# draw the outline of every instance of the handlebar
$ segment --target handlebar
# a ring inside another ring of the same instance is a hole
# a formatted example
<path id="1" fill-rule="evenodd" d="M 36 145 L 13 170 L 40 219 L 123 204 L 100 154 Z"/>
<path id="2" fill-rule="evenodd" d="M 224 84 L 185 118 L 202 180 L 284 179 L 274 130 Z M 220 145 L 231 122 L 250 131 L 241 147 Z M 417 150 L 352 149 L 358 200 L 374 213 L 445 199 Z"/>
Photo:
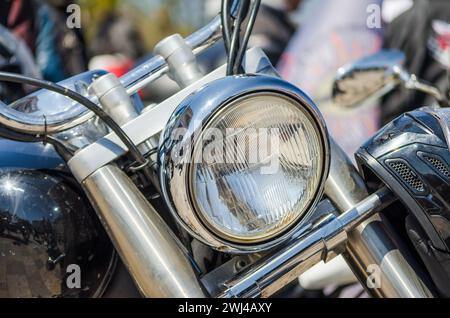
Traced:
<path id="1" fill-rule="evenodd" d="M 37 92 L 27 96 L 11 105 L 7 105 L 0 102 L 0 125 L 17 132 L 32 135 L 48 133 L 58 133 L 72 128 L 83 123 L 92 117 L 94 114 L 83 106 L 61 95 L 43 90 Z M 138 66 L 120 78 L 120 79 L 130 96 L 148 84 L 167 73 L 169 69 L 165 59 L 161 56 L 157 55 L 146 62 Z M 194 54 L 198 54 L 206 50 L 221 39 L 221 18 L 217 16 L 205 26 L 192 34 L 185 39 L 188 46 L 191 47 Z M 74 90 L 81 81 L 85 85 L 89 85 L 95 77 L 105 73 L 101 71 L 91 71 L 74 76 L 59 83 L 61 85 Z M 18 104 L 33 103 L 33 109 L 38 109 L 37 112 L 26 113 L 19 111 L 13 106 Z M 55 113 L 55 108 L 61 111 Z"/>
<path id="2" fill-rule="evenodd" d="M 85 122 L 94 116 L 94 113 L 90 111 L 84 106 L 65 96 L 55 92 L 44 89 L 41 89 L 20 99 L 9 105 L 0 102 L 0 125 L 7 129 L 24 134 L 29 135 L 51 134 L 70 129 Z M 58 85 L 78 93 L 85 96 L 87 95 L 87 88 L 95 78 L 106 74 L 106 71 L 90 71 L 75 76 L 58 83 Z M 6 73 L 1 77 L 7 77 L 10 75 Z"/>

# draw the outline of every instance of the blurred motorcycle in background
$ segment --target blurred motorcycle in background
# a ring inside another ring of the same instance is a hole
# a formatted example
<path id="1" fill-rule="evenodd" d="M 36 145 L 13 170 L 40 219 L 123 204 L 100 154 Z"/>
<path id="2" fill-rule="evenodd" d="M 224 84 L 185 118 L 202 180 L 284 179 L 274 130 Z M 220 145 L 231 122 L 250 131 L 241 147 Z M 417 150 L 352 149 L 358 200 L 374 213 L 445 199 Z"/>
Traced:
<path id="1" fill-rule="evenodd" d="M 222 1 L 220 14 L 207 25 L 186 38 L 176 34 L 164 39 L 155 47 L 155 56 L 119 77 L 105 71 L 88 71 L 55 84 L 25 75 L 0 71 L 0 80 L 35 86 L 42 89 L 13 102 L 0 104 L 0 137 L 22 144 L 45 145 L 44 150 L 28 157 L 28 167 L 11 161 L 2 168 L 0 178 L 0 224 L 1 274 L 0 297 L 108 297 L 141 295 L 147 297 L 279 297 L 298 286 L 298 277 L 318 264 L 342 257 L 369 294 L 374 297 L 450 297 L 450 152 L 449 94 L 409 74 L 403 66 L 405 58 L 401 51 L 385 50 L 340 68 L 332 88 L 334 107 L 345 109 L 360 107 L 398 87 L 422 92 L 432 97 L 434 104 L 404 114 L 390 122 L 365 143 L 356 153 L 357 169 L 329 132 L 318 108 L 301 89 L 282 79 L 261 48 L 247 48 L 260 4 L 259 0 Z M 158 104 L 144 105 L 137 92 L 167 74 L 181 89 Z M 196 57 L 222 39 L 226 54 L 226 64 L 204 74 Z M 19 161 L 27 155 L 25 148 L 14 157 Z"/>

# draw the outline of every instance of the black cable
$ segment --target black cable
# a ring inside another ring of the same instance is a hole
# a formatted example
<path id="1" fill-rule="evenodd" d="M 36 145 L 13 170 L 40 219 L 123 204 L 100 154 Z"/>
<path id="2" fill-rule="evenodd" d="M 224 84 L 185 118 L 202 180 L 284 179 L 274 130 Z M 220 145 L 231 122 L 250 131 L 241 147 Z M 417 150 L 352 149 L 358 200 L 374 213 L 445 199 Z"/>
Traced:
<path id="1" fill-rule="evenodd" d="M 241 0 L 239 3 L 238 11 L 233 30 L 228 57 L 227 70 L 227 75 L 232 75 L 234 70 L 235 66 L 236 59 L 239 48 L 240 42 L 240 32 L 241 26 L 248 12 L 250 0 Z"/>
<path id="2" fill-rule="evenodd" d="M 243 59 L 245 55 L 248 44 L 256 19 L 259 9 L 261 1 L 262 0 L 254 0 L 252 3 L 251 10 L 244 36 L 235 62 L 234 65 L 233 73 L 235 74 L 239 73 Z"/>
<path id="3" fill-rule="evenodd" d="M 66 162 L 72 158 L 75 153 L 79 148 L 65 142 L 58 140 L 58 139 L 51 136 L 45 136 L 43 141 L 45 143 L 47 142 L 53 146 L 57 152 Z"/>
<path id="4" fill-rule="evenodd" d="M 222 0 L 221 10 L 221 14 L 222 32 L 225 48 L 227 54 L 229 53 L 231 38 L 231 8 L 230 1 L 228 0 Z"/>
<path id="5" fill-rule="evenodd" d="M 145 164 L 147 161 L 129 137 L 113 119 L 104 111 L 94 103 L 82 95 L 74 91 L 49 81 L 42 80 L 17 74 L 5 72 L 0 72 L 0 81 L 5 81 L 29 85 L 55 92 L 72 99 L 76 101 L 90 110 L 95 114 L 115 133 L 128 149 L 136 162 L 141 165 Z"/>

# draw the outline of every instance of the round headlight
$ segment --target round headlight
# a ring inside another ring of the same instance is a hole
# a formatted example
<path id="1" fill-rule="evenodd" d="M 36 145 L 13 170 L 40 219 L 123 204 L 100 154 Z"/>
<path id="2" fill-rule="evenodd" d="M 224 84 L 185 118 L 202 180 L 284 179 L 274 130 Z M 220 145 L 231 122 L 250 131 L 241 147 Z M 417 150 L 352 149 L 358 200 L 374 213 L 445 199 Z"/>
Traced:
<path id="1" fill-rule="evenodd" d="M 199 215 L 207 226 L 218 235 L 231 241 L 241 243 L 259 242 L 277 235 L 302 216 L 312 200 L 321 181 L 323 159 L 324 155 L 319 134 L 310 115 L 306 112 L 299 109 L 295 101 L 282 95 L 265 93 L 259 93 L 243 97 L 232 103 L 224 110 L 215 115 L 204 127 L 204 131 L 194 149 L 194 162 L 191 166 L 190 186 L 193 202 Z"/>
<path id="2" fill-rule="evenodd" d="M 291 236 L 320 197 L 328 170 L 328 142 L 326 130 L 321 117 L 314 105 L 303 93 L 293 86 L 279 79 L 265 76 L 241 76 L 222 79 L 214 82 L 187 98 L 174 113 L 163 135 L 163 142 L 160 150 L 162 191 L 171 211 L 188 231 L 203 242 L 221 250 L 231 251 L 253 251 L 271 247 Z"/>

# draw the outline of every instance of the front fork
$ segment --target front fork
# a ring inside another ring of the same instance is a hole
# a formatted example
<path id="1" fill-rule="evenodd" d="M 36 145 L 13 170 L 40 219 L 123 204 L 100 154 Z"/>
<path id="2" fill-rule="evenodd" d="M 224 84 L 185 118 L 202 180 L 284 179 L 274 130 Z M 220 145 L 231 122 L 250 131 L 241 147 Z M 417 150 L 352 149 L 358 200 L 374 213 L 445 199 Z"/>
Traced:
<path id="1" fill-rule="evenodd" d="M 108 165 L 98 170 L 83 182 L 83 187 L 105 226 L 120 255 L 143 295 L 153 297 L 202 297 L 207 295 L 179 241 L 128 177 L 120 169 L 113 165 Z M 413 297 L 420 298 L 434 296 L 416 272 L 417 266 L 399 242 L 387 222 L 375 214 L 358 226 L 338 229 L 337 234 L 346 232 L 344 257 L 362 284 L 373 297 Z M 322 259 L 324 253 L 318 248 L 327 248 L 339 237 L 327 228 L 333 228 L 333 222 L 293 243 L 244 273 L 229 285 L 221 297 L 235 297 L 239 295 L 254 297 L 271 295 L 287 277 L 294 278 Z M 344 219 L 338 224 L 355 217 L 351 211 L 357 206 L 362 209 L 364 200 L 369 198 L 364 182 L 349 159 L 335 142 L 331 140 L 331 167 L 325 190 L 326 195 L 336 206 Z M 354 222 L 363 215 L 357 214 Z M 369 206 L 364 213 L 373 208 Z M 314 263 L 315 256 L 319 256 Z"/>
<path id="2" fill-rule="evenodd" d="M 144 296 L 159 297 L 199 297 L 206 296 L 186 253 L 178 240 L 129 178 L 118 168 L 112 164 L 99 169 L 83 181 L 82 185 L 90 200 L 97 211 L 118 251 Z M 345 258 L 356 275 L 371 294 L 376 297 L 432 297 L 431 293 L 414 269 L 418 266 L 409 258 L 406 250 L 402 248 L 386 221 L 376 214 L 346 235 L 346 246 Z M 335 142 L 331 139 L 331 168 L 324 192 L 341 213 L 348 211 L 366 199 L 368 195 L 364 182 L 349 159 Z M 128 113 L 132 106 L 125 90 L 116 79 L 109 76 L 95 83 L 97 94 L 105 109 L 110 110 L 113 117 L 124 111 Z M 284 257 L 275 253 L 271 263 L 262 263 L 260 271 L 244 273 L 242 281 L 268 282 L 267 291 L 274 292 L 267 277 L 272 277 L 276 274 L 282 279 L 286 273 L 277 264 L 277 256 Z M 310 252 L 308 243 L 315 238 L 311 236 L 302 241 L 297 242 L 287 254 L 287 263 L 295 259 L 298 268 L 292 273 L 299 274 L 305 270 L 303 257 Z M 373 274 L 378 274 L 374 284 L 367 284 Z M 237 285 L 230 287 L 230 291 L 240 290 L 241 281 Z M 307 261 L 312 264 L 313 257 Z"/>
<path id="3" fill-rule="evenodd" d="M 433 297 L 433 295 L 416 271 L 418 267 L 403 246 L 387 220 L 376 213 L 348 234 L 347 250 L 343 255 L 352 270 L 371 296 L 376 297 L 401 298 L 420 298 Z M 325 193 L 338 209 L 341 214 L 368 196 L 367 190 L 363 180 L 347 156 L 335 141 L 331 139 L 331 164 L 330 171 L 325 188 Z"/>

